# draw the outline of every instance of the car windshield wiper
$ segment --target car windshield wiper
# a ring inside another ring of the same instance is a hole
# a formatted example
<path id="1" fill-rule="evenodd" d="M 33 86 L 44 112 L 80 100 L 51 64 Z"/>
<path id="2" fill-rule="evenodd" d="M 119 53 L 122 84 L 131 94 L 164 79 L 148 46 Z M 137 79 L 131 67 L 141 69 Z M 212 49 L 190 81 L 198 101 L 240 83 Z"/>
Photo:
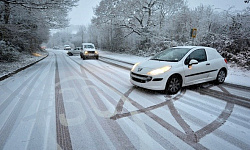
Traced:
<path id="1" fill-rule="evenodd" d="M 152 59 L 149 60 L 160 60 L 156 58 Z"/>
<path id="2" fill-rule="evenodd" d="M 162 61 L 173 62 L 178 62 L 178 60 L 169 60 L 157 59 L 149 59 L 152 60 Z"/>
<path id="3" fill-rule="evenodd" d="M 166 60 L 158 59 L 154 58 L 156 59 L 149 59 L 152 60 L 163 61 L 167 61 Z"/>
<path id="4" fill-rule="evenodd" d="M 178 62 L 180 60 L 165 60 L 163 61 L 174 62 Z"/>

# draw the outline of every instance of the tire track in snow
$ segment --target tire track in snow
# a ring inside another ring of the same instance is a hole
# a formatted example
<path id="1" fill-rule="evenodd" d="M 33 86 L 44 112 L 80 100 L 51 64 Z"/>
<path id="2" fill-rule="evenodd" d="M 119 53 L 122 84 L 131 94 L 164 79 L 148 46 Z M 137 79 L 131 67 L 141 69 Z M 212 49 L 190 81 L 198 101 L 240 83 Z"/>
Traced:
<path id="1" fill-rule="evenodd" d="M 230 116 L 233 110 L 234 106 L 234 101 L 229 101 L 225 107 L 225 108 L 221 113 L 216 120 L 215 120 L 210 124 L 209 124 L 205 127 L 199 130 L 194 133 L 187 123 L 180 117 L 182 116 L 176 117 L 178 116 L 178 112 L 175 109 L 173 105 L 168 105 L 171 111 L 172 108 L 172 112 L 173 116 L 182 127 L 189 136 L 188 139 L 192 139 L 190 140 L 194 142 L 199 142 L 200 139 L 209 134 L 213 132 L 225 123 Z M 119 118 L 131 116 L 133 114 L 137 114 L 139 110 L 139 113 L 145 112 L 145 109 L 141 109 L 132 113 L 130 112 L 122 114 L 117 114 L 117 115 L 110 118 L 114 119 L 119 119 Z M 122 108 L 121 105 L 123 105 L 123 102 L 119 101 L 119 102 L 116 109 L 119 113 L 120 112 Z M 229 92 L 225 89 L 222 87 L 220 87 L 223 92 L 229 94 Z M 243 144 L 237 144 L 235 145 L 242 148 L 246 148 L 246 145 L 242 147 L 243 146 L 238 146 Z M 177 119 L 182 119 L 180 120 Z M 127 92 L 129 92 L 128 90 Z M 241 141 L 240 143 L 242 143 Z"/>
<path id="2" fill-rule="evenodd" d="M 55 77 L 55 101 L 56 119 L 56 127 L 57 139 L 58 149 L 68 150 L 72 150 L 72 146 L 71 141 L 69 130 L 67 120 L 65 119 L 62 119 L 62 115 L 65 118 L 66 118 L 66 116 L 64 104 L 61 87 L 59 72 L 58 66 L 57 55 L 55 55 L 56 59 L 56 64 Z"/>
<path id="3" fill-rule="evenodd" d="M 224 124 L 231 115 L 233 111 L 234 105 L 234 103 L 228 102 L 227 103 L 224 109 L 220 115 L 219 115 L 217 119 L 214 120 L 214 121 L 203 128 L 195 132 L 195 133 L 197 136 L 198 140 L 199 140 L 203 137 L 211 133 L 217 129 Z M 218 87 L 225 93 L 228 94 L 230 94 L 226 89 L 219 85 Z"/>
<path id="4" fill-rule="evenodd" d="M 115 76 L 117 77 L 117 80 L 116 81 L 121 84 L 126 85 L 128 84 L 123 80 L 125 80 L 123 75 L 122 77 L 121 74 L 117 73 L 116 70 L 113 69 L 107 66 L 102 67 L 95 65 L 92 64 L 88 62 L 87 63 L 93 66 L 96 66 L 94 67 L 100 69 L 100 71 L 110 72 L 108 73 L 112 74 L 112 77 Z M 103 65 L 103 62 L 98 61 L 99 66 L 100 65 Z M 117 66 L 115 67 L 120 68 L 122 67 L 117 67 Z M 114 78 L 111 79 L 116 80 Z M 122 68 L 123 70 L 125 69 L 123 68 Z M 112 67 L 112 64 L 111 65 Z M 121 83 L 122 82 L 124 83 Z"/>
<path id="5" fill-rule="evenodd" d="M 9 80 L 5 80 L 2 82 L 5 82 L 3 88 L 1 90 L 5 91 L 10 94 L 0 105 L 0 115 L 3 112 L 14 99 L 14 98 L 22 96 L 22 94 L 19 95 L 19 94 L 24 87 L 26 87 L 26 86 L 29 82 L 30 81 L 35 78 L 35 76 L 41 72 L 41 69 L 42 71 L 45 67 L 46 65 L 44 62 L 40 67 L 35 70 L 34 73 L 31 74 L 30 77 L 29 77 L 25 80 L 23 82 L 20 86 L 16 88 L 17 89 L 13 91 L 7 87 Z M 47 57 L 48 60 L 51 56 L 48 56 L 50 57 Z"/>
<path id="6" fill-rule="evenodd" d="M 41 74 L 41 72 L 43 72 L 47 65 L 48 64 L 43 63 L 40 68 L 36 70 L 38 71 L 33 74 L 35 76 L 32 76 L 26 80 L 24 82 L 16 91 L 9 96 L 1 106 L 1 113 L 6 109 L 8 105 L 12 102 L 16 95 L 14 94 L 18 94 L 24 87 L 27 87 L 23 94 L 18 97 L 19 99 L 17 103 L 8 117 L 0 131 L 1 138 L 0 139 L 0 149 L 3 149 L 8 139 L 11 134 L 12 129 L 13 130 L 17 120 L 23 107 L 27 101 L 30 94 L 30 93 L 35 85 L 34 83 L 35 83 L 37 79 Z M 29 79 L 30 81 L 30 82 L 28 81 Z"/>
<path id="7" fill-rule="evenodd" d="M 50 108 L 52 107 L 48 101 L 49 100 L 51 95 L 46 92 L 50 92 L 54 86 L 50 84 L 55 80 L 51 77 L 54 76 L 55 64 L 55 54 L 53 53 L 54 56 L 52 61 L 51 62 L 49 70 L 45 76 L 44 74 L 45 77 L 37 87 L 37 90 L 41 90 L 42 87 L 42 92 L 36 112 L 35 111 L 33 115 L 23 118 L 27 121 L 35 118 L 35 122 L 32 129 L 30 134 L 30 138 L 35 137 L 33 140 L 28 143 L 27 148 L 28 149 L 36 149 L 37 147 L 46 149 L 51 148 L 51 145 L 48 145 L 48 141 L 51 141 L 56 142 L 56 138 L 54 134 L 52 133 L 53 136 L 49 136 L 49 131 L 48 131 L 51 127 L 47 125 L 52 123 L 50 123 L 54 118 L 51 121 L 51 118 L 55 116 L 50 113 L 53 113 Z M 53 100 L 55 99 L 51 99 L 51 103 Z"/>
<path id="8" fill-rule="evenodd" d="M 194 139 L 190 140 L 190 135 L 188 135 L 188 136 L 177 129 L 156 115 L 149 111 L 150 110 L 155 109 L 159 107 L 162 107 L 162 104 L 158 105 L 157 106 L 156 108 L 155 106 L 149 107 L 146 111 L 145 108 L 138 103 L 127 97 L 122 93 L 121 93 L 118 91 L 111 85 L 95 74 L 78 62 L 74 61 L 76 60 L 70 59 L 79 65 L 86 71 L 88 72 L 103 83 L 109 87 L 113 90 L 119 93 L 124 96 L 125 100 L 121 100 L 124 101 L 124 102 L 120 102 L 120 105 L 123 104 L 124 104 L 125 101 L 128 101 L 137 108 L 140 110 L 135 111 L 134 114 L 133 113 L 129 112 L 128 113 L 120 114 L 122 117 L 131 116 L 131 114 L 133 114 L 134 115 L 140 113 L 144 113 L 157 122 L 162 126 L 172 133 L 191 146 L 196 149 L 206 149 L 205 147 L 198 143 L 193 141 L 193 140 Z M 119 117 L 119 114 L 117 114 L 109 118 L 112 119 L 116 120 L 118 115 Z M 132 91 L 130 88 L 127 93 L 128 93 L 128 96 Z M 118 106 L 119 109 L 121 106 Z M 164 102 L 163 104 L 166 105 Z M 182 128 L 186 129 L 185 127 Z M 130 90 L 131 92 L 129 92 Z M 168 103 L 167 101 L 166 103 Z M 183 126 L 182 124 L 181 126 Z"/>
<path id="9" fill-rule="evenodd" d="M 201 129 L 195 132 L 195 133 L 197 136 L 198 141 L 202 138 L 218 129 L 219 128 L 226 123 L 226 122 L 231 115 L 234 109 L 235 101 L 232 96 L 232 99 L 228 100 L 227 101 L 226 105 L 224 109 L 218 117 L 212 122 Z M 235 140 L 231 140 L 231 143 L 236 146 L 242 149 L 247 149 L 249 148 L 247 144 L 241 141 Z M 216 86 L 221 89 L 225 94 L 231 94 L 221 85 Z"/>
<path id="10" fill-rule="evenodd" d="M 118 124 L 115 122 L 110 120 L 109 117 L 112 113 L 107 114 L 107 109 L 104 103 L 100 97 L 99 96 L 100 92 L 104 97 L 113 99 L 108 95 L 99 90 L 97 92 L 97 88 L 93 82 L 87 78 L 86 71 L 81 67 L 81 72 L 80 72 L 73 67 L 72 64 L 68 63 L 64 65 L 67 65 L 75 72 L 84 80 L 87 85 L 89 89 L 87 89 L 83 91 L 80 90 L 81 85 L 76 81 L 74 80 L 72 84 L 70 81 L 69 85 L 70 83 L 73 88 L 73 83 L 75 84 L 76 86 L 76 90 L 78 90 L 78 93 L 84 93 L 87 91 L 91 92 L 86 94 L 91 95 L 94 97 L 89 97 L 85 94 L 80 96 L 84 96 L 88 98 L 81 101 L 79 101 L 83 104 L 81 105 L 86 107 L 87 105 L 83 103 L 89 102 L 88 103 L 89 107 L 93 109 L 95 113 L 89 111 L 89 115 L 91 115 L 95 114 L 95 117 L 89 117 L 92 119 L 88 120 L 88 124 L 95 124 L 90 127 L 92 128 L 97 128 L 94 130 L 99 132 L 98 133 L 100 136 L 98 137 L 95 136 L 99 136 L 93 133 L 92 138 L 96 143 L 99 140 L 105 141 L 107 144 L 103 145 L 98 145 L 98 147 L 101 146 L 105 149 L 106 146 L 110 148 L 114 145 L 116 149 L 121 149 L 122 146 L 125 149 L 135 149 L 134 145 L 133 145 L 129 139 Z M 73 72 L 69 72 L 69 76 L 73 76 Z M 110 141 L 112 144 L 107 145 Z M 99 137 L 103 136 L 103 140 Z M 93 123 L 98 122 L 98 125 Z M 107 136 L 108 140 L 104 137 Z M 94 88 L 89 88 L 89 87 L 96 87 Z M 64 57 L 62 58 L 66 60 L 67 61 Z M 103 133 L 104 131 L 105 135 Z M 99 144 L 101 143 L 100 141 Z"/>

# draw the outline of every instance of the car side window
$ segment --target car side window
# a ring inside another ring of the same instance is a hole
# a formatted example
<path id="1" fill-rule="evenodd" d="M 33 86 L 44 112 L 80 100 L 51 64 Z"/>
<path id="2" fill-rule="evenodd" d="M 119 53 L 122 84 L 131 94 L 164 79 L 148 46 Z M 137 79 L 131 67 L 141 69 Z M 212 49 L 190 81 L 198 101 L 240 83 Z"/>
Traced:
<path id="1" fill-rule="evenodd" d="M 186 58 L 185 63 L 185 65 L 189 65 L 187 64 L 191 61 L 190 60 L 194 59 L 198 61 L 199 62 L 207 61 L 207 56 L 205 50 L 206 49 L 199 49 L 194 51 Z"/>

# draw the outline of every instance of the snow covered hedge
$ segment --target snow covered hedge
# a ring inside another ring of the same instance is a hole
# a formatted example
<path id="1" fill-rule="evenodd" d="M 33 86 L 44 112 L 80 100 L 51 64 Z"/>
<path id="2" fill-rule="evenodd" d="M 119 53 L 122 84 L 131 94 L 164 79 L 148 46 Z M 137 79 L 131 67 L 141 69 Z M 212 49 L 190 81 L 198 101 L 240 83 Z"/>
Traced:
<path id="1" fill-rule="evenodd" d="M 10 62 L 17 61 L 18 59 L 18 55 L 19 57 L 20 53 L 16 47 L 9 43 L 4 41 L 0 41 L 0 62 Z"/>

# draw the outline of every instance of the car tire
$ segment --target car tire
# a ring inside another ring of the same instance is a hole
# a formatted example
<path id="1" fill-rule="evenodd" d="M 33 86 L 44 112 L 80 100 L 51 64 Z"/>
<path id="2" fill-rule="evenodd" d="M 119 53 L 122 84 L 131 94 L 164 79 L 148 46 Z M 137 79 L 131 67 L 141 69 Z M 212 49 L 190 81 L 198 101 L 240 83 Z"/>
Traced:
<path id="1" fill-rule="evenodd" d="M 215 81 L 216 84 L 222 84 L 225 80 L 226 76 L 226 72 L 225 69 L 222 69 L 218 72 L 217 77 Z"/>
<path id="2" fill-rule="evenodd" d="M 73 54 L 72 53 L 68 53 L 69 56 L 73 56 Z"/>
<path id="3" fill-rule="evenodd" d="M 171 94 L 175 94 L 181 89 L 182 85 L 182 80 L 180 76 L 176 75 L 172 75 L 168 80 L 166 84 L 165 92 L 168 94 L 173 95 Z"/>
<path id="4" fill-rule="evenodd" d="M 82 56 L 82 59 L 85 60 L 86 59 L 85 56 Z"/>
<path id="5" fill-rule="evenodd" d="M 97 55 L 96 59 L 98 60 L 99 58 Z"/>

